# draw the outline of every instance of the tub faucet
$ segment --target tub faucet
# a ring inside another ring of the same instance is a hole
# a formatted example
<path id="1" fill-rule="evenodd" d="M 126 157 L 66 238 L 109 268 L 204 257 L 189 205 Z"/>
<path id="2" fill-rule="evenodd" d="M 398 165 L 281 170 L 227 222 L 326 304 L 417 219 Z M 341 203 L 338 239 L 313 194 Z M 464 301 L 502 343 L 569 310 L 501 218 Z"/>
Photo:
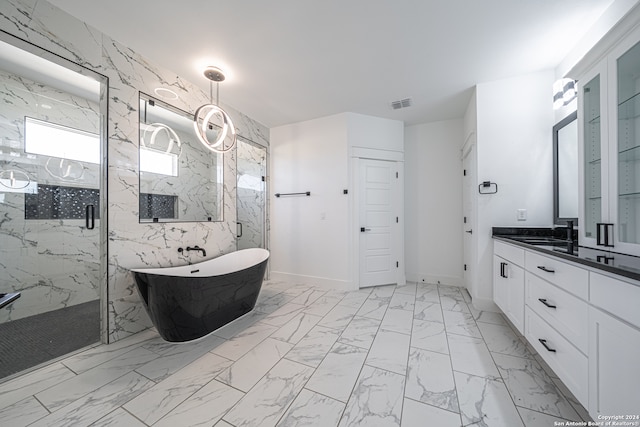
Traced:
<path id="1" fill-rule="evenodd" d="M 189 251 L 198 251 L 202 252 L 202 255 L 203 257 L 206 256 L 206 252 L 204 248 L 200 248 L 200 247 L 196 245 L 197 246 L 191 247 L 186 247 L 186 250 Z"/>

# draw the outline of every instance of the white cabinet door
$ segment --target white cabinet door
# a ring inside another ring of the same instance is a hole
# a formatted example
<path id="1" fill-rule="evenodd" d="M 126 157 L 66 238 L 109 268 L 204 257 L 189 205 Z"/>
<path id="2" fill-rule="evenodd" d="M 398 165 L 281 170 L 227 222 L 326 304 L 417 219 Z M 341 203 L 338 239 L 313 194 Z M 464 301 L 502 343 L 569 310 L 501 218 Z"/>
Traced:
<path id="1" fill-rule="evenodd" d="M 637 388 L 640 383 L 640 331 L 595 308 L 589 307 L 589 413 L 595 419 L 600 415 L 640 415 L 640 393 Z"/>
<path id="2" fill-rule="evenodd" d="M 524 269 L 498 256 L 494 255 L 494 301 L 519 331 L 524 334 L 524 298 L 525 294 L 524 289 Z"/>

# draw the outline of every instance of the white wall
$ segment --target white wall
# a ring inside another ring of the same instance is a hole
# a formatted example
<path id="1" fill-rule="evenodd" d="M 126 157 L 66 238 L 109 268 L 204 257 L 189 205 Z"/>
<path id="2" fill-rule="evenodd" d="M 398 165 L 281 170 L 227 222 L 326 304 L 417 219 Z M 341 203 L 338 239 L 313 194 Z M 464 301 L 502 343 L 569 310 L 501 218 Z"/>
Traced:
<path id="1" fill-rule="evenodd" d="M 405 252 L 407 281 L 413 281 L 448 284 L 458 286 L 462 285 L 463 248 L 462 243 L 462 165 L 459 151 L 463 141 L 463 120 L 455 119 L 405 127 Z"/>
<path id="2" fill-rule="evenodd" d="M 345 287 L 350 280 L 349 249 L 347 243 L 349 214 L 348 195 L 343 195 L 343 189 L 348 189 L 349 183 L 347 129 L 347 114 L 340 114 L 332 116 L 274 128 L 270 131 L 271 147 L 271 195 L 271 217 L 271 277 L 275 280 L 304 280 L 309 283 L 335 287 Z M 302 192 L 311 191 L 311 197 L 275 197 L 274 193 Z"/>
<path id="3" fill-rule="evenodd" d="M 478 157 L 477 182 L 490 181 L 498 184 L 499 190 L 496 195 L 477 195 L 478 239 L 477 297 L 480 303 L 492 301 L 492 246 L 491 232 L 492 226 L 537 226 L 548 227 L 552 225 L 552 129 L 554 122 L 551 93 L 554 76 L 553 69 L 520 77 L 477 85 L 477 151 Z M 527 221 L 517 221 L 516 209 L 527 209 Z"/>

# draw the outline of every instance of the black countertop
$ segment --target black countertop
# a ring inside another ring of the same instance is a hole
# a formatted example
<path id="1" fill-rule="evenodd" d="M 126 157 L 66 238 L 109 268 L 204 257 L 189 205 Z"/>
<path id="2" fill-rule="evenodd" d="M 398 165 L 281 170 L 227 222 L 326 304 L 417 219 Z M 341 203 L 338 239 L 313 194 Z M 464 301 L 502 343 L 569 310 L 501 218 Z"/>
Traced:
<path id="1" fill-rule="evenodd" d="M 640 257 L 622 254 L 610 251 L 598 250 L 577 245 L 577 234 L 573 233 L 574 240 L 569 241 L 566 237 L 566 229 L 536 228 L 493 227 L 493 238 L 544 254 L 560 258 L 611 273 L 629 278 L 640 282 Z"/>

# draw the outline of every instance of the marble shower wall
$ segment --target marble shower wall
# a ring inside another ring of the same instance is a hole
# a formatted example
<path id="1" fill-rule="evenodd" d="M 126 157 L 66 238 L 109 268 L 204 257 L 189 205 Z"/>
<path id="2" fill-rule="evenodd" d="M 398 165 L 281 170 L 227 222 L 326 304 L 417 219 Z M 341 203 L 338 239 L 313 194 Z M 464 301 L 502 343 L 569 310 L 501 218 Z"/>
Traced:
<path id="1" fill-rule="evenodd" d="M 17 319 L 98 299 L 100 278 L 99 236 L 98 229 L 88 230 L 84 227 L 85 219 L 25 219 L 25 192 L 3 192 L 0 197 L 0 292 L 22 291 L 21 304 L 13 304 L 0 311 L 0 322 Z M 99 104 L 10 73 L 0 69 L 0 96 L 3 101 L 0 110 L 0 171 L 17 171 L 28 176 L 30 183 L 23 191 L 34 192 L 38 185 L 47 185 L 94 189 L 99 189 L 99 165 L 85 162 L 67 161 L 64 166 L 75 166 L 76 179 L 65 179 L 56 174 L 59 170 L 59 159 L 46 156 L 25 153 L 25 116 L 44 121 L 48 121 L 92 133 L 98 134 L 100 122 Z M 0 186 L 0 191 L 7 188 Z"/>
<path id="2" fill-rule="evenodd" d="M 192 112 L 200 105 L 208 102 L 208 94 L 170 71 L 157 66 L 127 47 L 43 0 L 3 0 L 0 4 L 0 29 L 108 77 L 109 81 L 108 104 L 109 113 L 108 134 L 108 269 L 107 273 L 108 293 L 108 321 L 104 339 L 113 342 L 149 327 L 150 323 L 136 290 L 130 268 L 148 266 L 171 266 L 200 261 L 199 253 L 184 257 L 177 252 L 179 246 L 198 244 L 206 249 L 208 259 L 236 249 L 235 152 L 224 156 L 224 222 L 140 224 L 138 220 L 138 92 L 153 93 L 153 89 L 160 86 L 170 88 L 179 95 L 179 99 L 171 102 L 177 108 Z M 232 108 L 223 104 L 223 108 L 229 113 L 241 136 L 264 145 L 268 145 L 268 129 Z"/>
<path id="3" fill-rule="evenodd" d="M 238 139 L 237 148 L 237 219 L 242 225 L 242 235 L 238 240 L 238 249 L 264 247 L 264 230 L 266 203 L 266 183 L 262 181 L 262 176 L 266 176 L 266 148 L 253 145 Z"/>

